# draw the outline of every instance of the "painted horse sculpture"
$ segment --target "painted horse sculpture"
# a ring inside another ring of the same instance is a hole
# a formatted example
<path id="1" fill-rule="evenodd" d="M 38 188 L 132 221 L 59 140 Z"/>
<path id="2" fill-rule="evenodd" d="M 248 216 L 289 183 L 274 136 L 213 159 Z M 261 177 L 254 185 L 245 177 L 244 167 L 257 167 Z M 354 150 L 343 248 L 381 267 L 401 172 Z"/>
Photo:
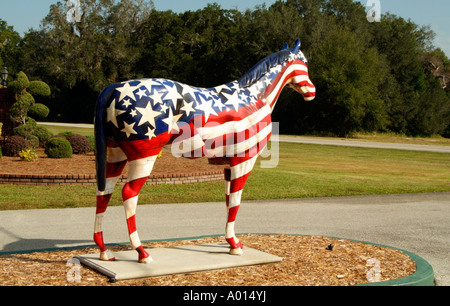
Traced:
<path id="1" fill-rule="evenodd" d="M 225 171 L 225 186 L 228 217 L 224 236 L 230 245 L 230 254 L 242 255 L 242 245 L 235 235 L 234 224 L 241 200 L 242 190 L 258 156 L 265 147 L 270 137 L 272 129 L 271 114 L 282 89 L 288 84 L 302 95 L 307 102 L 315 98 L 315 88 L 308 76 L 307 60 L 300 50 L 300 41 L 296 40 L 294 48 L 290 49 L 286 43 L 281 51 L 275 53 L 262 60 L 238 80 L 213 88 L 198 88 L 165 79 L 139 79 L 110 85 L 101 93 L 97 101 L 95 116 L 97 189 L 97 203 L 94 234 L 94 240 L 100 249 L 100 260 L 114 260 L 114 255 L 106 248 L 103 237 L 102 221 L 114 188 L 127 162 L 129 163 L 128 182 L 123 186 L 122 195 L 131 246 L 138 251 L 138 262 L 149 263 L 151 258 L 141 245 L 137 230 L 135 216 L 139 193 L 150 174 L 157 157 L 163 147 L 170 147 L 174 155 L 189 158 L 197 158 L 205 156 L 213 163 L 220 163 L 228 165 Z"/>

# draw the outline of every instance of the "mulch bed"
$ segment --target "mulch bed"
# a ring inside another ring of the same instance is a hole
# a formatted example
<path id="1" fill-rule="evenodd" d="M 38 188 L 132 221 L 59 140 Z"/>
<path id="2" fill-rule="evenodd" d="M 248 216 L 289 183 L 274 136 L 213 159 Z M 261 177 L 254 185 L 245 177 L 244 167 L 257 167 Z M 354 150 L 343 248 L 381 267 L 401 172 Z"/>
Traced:
<path id="1" fill-rule="evenodd" d="M 413 274 L 416 269 L 415 263 L 405 254 L 399 250 L 352 241 L 318 236 L 272 235 L 250 235 L 238 237 L 245 245 L 284 258 L 278 263 L 194 273 L 164 276 L 133 280 L 126 280 L 110 283 L 108 278 L 85 266 L 80 267 L 80 281 L 68 281 L 73 265 L 68 261 L 75 256 L 88 253 L 98 253 L 97 248 L 87 248 L 67 251 L 66 250 L 25 254 L 0 255 L 0 284 L 5 286 L 26 285 L 43 285 L 62 286 L 69 285 L 92 286 L 203 286 L 345 286 L 368 283 L 368 279 L 375 277 L 378 266 L 380 281 L 396 279 Z M 207 243 L 224 242 L 222 237 L 213 237 L 193 240 L 145 243 L 144 248 L 156 248 Z M 120 245 L 111 248 L 112 252 L 129 249 L 128 246 Z M 330 244 L 335 245 L 332 250 L 327 249 Z"/>
<path id="2" fill-rule="evenodd" d="M 3 156 L 0 160 L 0 173 L 11 174 L 34 174 L 57 175 L 95 175 L 95 157 L 94 153 L 90 153 L 83 155 L 76 155 L 74 154 L 72 158 L 58 159 L 47 158 L 43 148 L 37 149 L 39 159 L 33 162 L 22 161 L 19 157 L 11 157 Z M 157 159 L 153 169 L 152 174 L 188 174 L 196 172 L 219 171 L 223 170 L 224 165 L 215 165 L 209 164 L 207 158 L 194 159 L 178 158 L 174 157 L 171 153 L 163 150 L 161 157 Z M 127 176 L 128 170 L 128 165 L 124 170 L 123 174 Z"/>

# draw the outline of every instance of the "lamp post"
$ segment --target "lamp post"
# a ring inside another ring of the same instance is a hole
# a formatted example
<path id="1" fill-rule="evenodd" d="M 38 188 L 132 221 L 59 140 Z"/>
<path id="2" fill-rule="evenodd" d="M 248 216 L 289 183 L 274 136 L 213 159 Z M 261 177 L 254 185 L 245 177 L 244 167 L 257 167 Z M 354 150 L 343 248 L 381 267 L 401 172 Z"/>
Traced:
<path id="1" fill-rule="evenodd" d="M 6 67 L 5 66 L 1 73 L 2 85 L 2 86 L 6 86 L 6 82 L 8 77 L 8 73 L 9 74 Z"/>

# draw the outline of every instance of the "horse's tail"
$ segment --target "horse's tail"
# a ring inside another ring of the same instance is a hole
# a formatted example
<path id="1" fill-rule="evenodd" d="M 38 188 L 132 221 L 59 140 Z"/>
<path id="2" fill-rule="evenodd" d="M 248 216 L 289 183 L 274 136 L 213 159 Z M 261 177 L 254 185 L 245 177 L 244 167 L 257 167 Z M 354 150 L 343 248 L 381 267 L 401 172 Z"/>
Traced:
<path id="1" fill-rule="evenodd" d="M 106 173 L 107 151 L 107 142 L 108 136 L 105 130 L 106 122 L 106 108 L 107 104 L 111 97 L 115 89 L 115 86 L 109 86 L 98 97 L 95 109 L 94 121 L 95 135 L 95 144 L 96 164 L 97 186 L 98 191 L 104 191 L 106 187 Z"/>

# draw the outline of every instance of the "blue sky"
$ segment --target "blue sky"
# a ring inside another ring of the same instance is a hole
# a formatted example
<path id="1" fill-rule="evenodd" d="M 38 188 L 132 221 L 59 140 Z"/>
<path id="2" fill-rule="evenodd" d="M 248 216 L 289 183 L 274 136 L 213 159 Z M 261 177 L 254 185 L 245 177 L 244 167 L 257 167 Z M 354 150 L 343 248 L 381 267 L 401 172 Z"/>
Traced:
<path id="1" fill-rule="evenodd" d="M 432 29 L 436 34 L 435 45 L 443 49 L 450 58 L 450 20 L 449 16 L 450 8 L 450 0 L 379 0 L 382 13 L 388 12 L 402 17 L 406 19 L 410 19 L 417 24 L 422 25 L 430 25 Z M 58 0 L 0 0 L 0 19 L 7 21 L 8 25 L 12 25 L 16 31 L 23 35 L 28 29 L 33 28 L 38 29 L 40 22 L 48 13 L 50 5 L 56 3 Z M 161 10 L 166 10 L 170 9 L 176 12 L 188 10 L 196 10 L 204 7 L 207 3 L 218 2 L 224 9 L 237 8 L 240 10 L 244 10 L 248 8 L 253 8 L 257 5 L 265 3 L 269 5 L 275 2 L 275 0 L 218 0 L 214 1 L 202 0 L 154 0 L 156 9 Z M 371 0 L 359 0 L 362 4 L 366 4 Z M 66 0 L 59 0 L 63 2 Z"/>

